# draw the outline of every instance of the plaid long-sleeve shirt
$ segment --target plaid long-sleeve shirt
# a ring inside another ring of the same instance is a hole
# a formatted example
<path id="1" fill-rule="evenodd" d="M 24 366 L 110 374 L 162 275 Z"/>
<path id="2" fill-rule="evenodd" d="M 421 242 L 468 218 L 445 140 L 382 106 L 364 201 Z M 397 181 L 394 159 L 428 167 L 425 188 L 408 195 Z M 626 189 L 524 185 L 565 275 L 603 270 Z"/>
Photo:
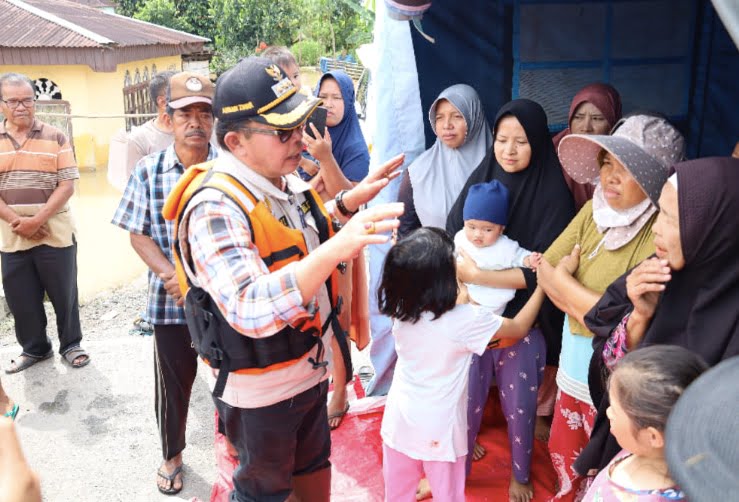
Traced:
<path id="1" fill-rule="evenodd" d="M 169 261 L 173 263 L 172 245 L 174 241 L 174 223 L 163 219 L 162 210 L 167 197 L 176 183 L 184 172 L 184 167 L 178 158 L 172 143 L 166 150 L 148 155 L 138 162 L 129 180 L 113 219 L 112 223 L 130 232 L 151 237 Z M 147 319 L 154 324 L 186 324 L 184 308 L 177 306 L 173 298 L 168 295 L 161 278 L 150 270 L 148 276 Z M 217 153 L 211 146 L 207 160 L 215 158 Z"/>
<path id="2" fill-rule="evenodd" d="M 188 270 L 191 279 L 211 296 L 230 325 L 243 335 L 255 338 L 272 336 L 287 325 L 294 325 L 302 318 L 313 314 L 317 307 L 322 315 L 328 315 L 331 307 L 326 288 L 322 287 L 314 301 L 307 308 L 298 287 L 293 264 L 288 265 L 277 271 L 270 272 L 253 243 L 248 221 L 238 205 L 215 190 L 204 190 L 191 200 L 183 217 L 179 236 L 184 259 L 194 267 Z M 232 406 L 247 408 L 267 406 L 291 397 L 312 387 L 329 376 L 325 368 L 314 369 L 307 359 L 316 356 L 317 348 L 304 355 L 305 361 L 259 375 L 230 373 L 222 400 Z M 303 215 L 300 210 L 308 185 L 296 177 L 288 176 L 288 187 L 291 195 L 276 188 L 268 181 L 243 165 L 230 154 L 224 153 L 218 160 L 214 169 L 233 175 L 266 202 L 275 217 L 285 219 L 289 227 L 302 230 L 309 252 L 320 244 L 315 223 L 310 213 Z M 325 350 L 324 360 L 331 360 L 330 342 L 333 331 L 329 328 L 322 338 Z M 210 386 L 214 386 L 217 370 L 210 369 Z M 244 198 L 245 207 L 251 207 L 251 202 Z"/>

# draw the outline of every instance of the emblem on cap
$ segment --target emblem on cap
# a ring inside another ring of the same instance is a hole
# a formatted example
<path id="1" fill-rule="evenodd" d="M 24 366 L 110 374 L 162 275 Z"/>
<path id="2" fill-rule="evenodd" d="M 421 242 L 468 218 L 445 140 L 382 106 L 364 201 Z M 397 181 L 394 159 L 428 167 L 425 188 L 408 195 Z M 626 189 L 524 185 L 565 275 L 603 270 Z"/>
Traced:
<path id="1" fill-rule="evenodd" d="M 194 92 L 198 92 L 202 90 L 203 89 L 203 85 L 201 81 L 197 78 L 195 77 L 191 77 L 186 80 L 185 85 L 185 86 L 189 91 Z"/>
<path id="2" fill-rule="evenodd" d="M 276 64 L 271 64 L 271 65 L 265 68 L 266 73 L 272 77 L 276 82 L 281 82 L 279 81 L 283 78 L 281 72 L 279 68 Z"/>

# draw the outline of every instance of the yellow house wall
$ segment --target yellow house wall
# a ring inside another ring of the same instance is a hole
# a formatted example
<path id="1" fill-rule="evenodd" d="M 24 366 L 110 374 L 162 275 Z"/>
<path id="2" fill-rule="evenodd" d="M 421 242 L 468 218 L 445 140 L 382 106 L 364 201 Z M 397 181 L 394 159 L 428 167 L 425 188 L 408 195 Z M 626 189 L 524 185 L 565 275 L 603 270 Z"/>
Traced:
<path id="1" fill-rule="evenodd" d="M 115 72 L 95 72 L 87 65 L 0 65 L 0 73 L 9 72 L 22 73 L 32 79 L 44 77 L 53 81 L 60 87 L 64 101 L 70 101 L 73 115 L 122 115 L 124 111 L 124 103 L 122 90 L 126 69 L 130 72 L 132 80 L 138 67 L 141 77 L 146 66 L 151 76 L 152 64 L 156 65 L 158 71 L 182 69 L 181 56 L 170 56 L 130 62 L 118 65 Z M 79 167 L 94 168 L 107 166 L 109 139 L 119 129 L 125 127 L 124 118 L 74 118 L 72 123 L 76 156 Z"/>

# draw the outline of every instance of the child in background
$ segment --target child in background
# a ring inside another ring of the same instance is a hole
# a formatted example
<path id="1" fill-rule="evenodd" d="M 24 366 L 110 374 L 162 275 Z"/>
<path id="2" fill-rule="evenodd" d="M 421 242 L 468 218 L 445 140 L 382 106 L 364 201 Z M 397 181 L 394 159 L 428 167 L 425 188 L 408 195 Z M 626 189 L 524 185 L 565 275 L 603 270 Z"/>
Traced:
<path id="1" fill-rule="evenodd" d="M 260 56 L 269 59 L 280 67 L 300 93 L 310 95 L 311 93 L 309 88 L 303 88 L 301 71 L 296 59 L 289 49 L 283 46 L 269 46 L 262 52 Z M 297 170 L 299 176 L 305 181 L 309 181 L 318 171 L 320 167 L 315 158 L 310 155 L 304 146 L 303 154 Z"/>
<path id="2" fill-rule="evenodd" d="M 393 382 L 387 398 L 381 430 L 383 441 L 383 472 L 386 490 L 385 501 L 415 501 L 417 486 L 425 471 L 435 499 L 453 502 L 464 501 L 465 461 L 467 453 L 467 390 L 470 362 L 473 354 L 481 354 L 493 338 L 523 338 L 528 334 L 543 300 L 543 293 L 538 288 L 527 304 L 514 319 L 504 319 L 487 308 L 468 304 L 456 304 L 458 292 L 453 240 L 442 229 L 427 227 L 416 230 L 390 249 L 385 261 L 381 285 L 378 290 L 380 312 L 394 319 L 393 331 L 398 359 Z"/>
<path id="3" fill-rule="evenodd" d="M 541 261 L 541 254 L 529 251 L 519 246 L 517 242 L 503 235 L 508 218 L 509 196 L 507 188 L 496 179 L 490 182 L 477 184 L 470 187 L 463 209 L 464 228 L 457 233 L 454 240 L 457 250 L 463 250 L 467 256 L 475 262 L 478 268 L 485 270 L 499 270 L 522 267 L 527 267 L 535 270 Z M 465 282 L 465 289 L 471 301 L 493 310 L 496 314 L 501 315 L 515 295 L 516 289 L 488 287 Z"/>
<path id="4" fill-rule="evenodd" d="M 631 352 L 618 362 L 609 380 L 610 406 L 607 411 L 611 426 L 611 432 L 623 449 L 606 468 L 599 473 L 583 500 L 605 502 L 627 500 L 637 502 L 657 502 L 685 500 L 685 496 L 670 476 L 664 453 L 664 433 L 667 420 L 672 408 L 684 391 L 707 367 L 700 357 L 682 347 L 667 345 L 655 345 Z"/>

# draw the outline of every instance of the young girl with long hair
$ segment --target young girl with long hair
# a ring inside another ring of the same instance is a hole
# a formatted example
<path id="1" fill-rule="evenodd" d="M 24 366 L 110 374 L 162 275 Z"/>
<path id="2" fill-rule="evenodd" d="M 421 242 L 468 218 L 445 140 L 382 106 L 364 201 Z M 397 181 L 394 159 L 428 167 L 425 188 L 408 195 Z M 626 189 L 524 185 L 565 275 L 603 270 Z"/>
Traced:
<path id="1" fill-rule="evenodd" d="M 708 366 L 698 355 L 679 346 L 667 345 L 654 345 L 631 352 L 618 362 L 609 380 L 609 390 L 610 406 L 607 411 L 610 422 L 611 432 L 623 449 L 606 468 L 598 474 L 583 500 L 593 502 L 607 502 L 625 500 L 637 502 L 659 502 L 685 500 L 683 492 L 678 488 L 670 475 L 664 453 L 665 442 L 664 431 L 670 411 L 684 391 Z"/>
<path id="2" fill-rule="evenodd" d="M 472 354 L 482 354 L 488 345 L 500 338 L 523 339 L 535 321 L 544 296 L 539 289 L 514 319 L 504 318 L 483 307 L 469 304 L 457 304 L 458 288 L 453 241 L 445 231 L 437 228 L 425 227 L 414 231 L 391 248 L 386 258 L 378 298 L 381 313 L 394 319 L 393 333 L 398 357 L 394 378 L 388 395 L 381 430 L 383 441 L 383 471 L 387 501 L 415 501 L 418 481 L 426 474 L 436 499 L 455 502 L 464 500 L 465 460 L 468 452 L 467 437 L 467 391 Z"/>

